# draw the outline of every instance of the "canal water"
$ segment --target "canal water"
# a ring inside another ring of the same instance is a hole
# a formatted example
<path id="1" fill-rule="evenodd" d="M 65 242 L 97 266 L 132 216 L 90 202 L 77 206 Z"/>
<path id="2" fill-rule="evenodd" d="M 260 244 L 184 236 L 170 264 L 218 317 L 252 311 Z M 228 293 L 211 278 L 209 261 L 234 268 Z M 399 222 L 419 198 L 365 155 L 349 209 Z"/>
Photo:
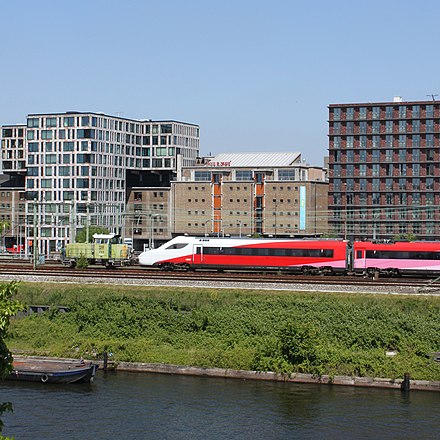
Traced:
<path id="1" fill-rule="evenodd" d="M 139 373 L 105 372 L 99 371 L 93 384 L 58 385 L 6 382 L 0 383 L 0 402 L 11 401 L 15 412 L 3 414 L 3 435 L 13 437 L 17 440 L 36 439 L 137 439 L 248 440 L 267 439 L 431 439 L 440 437 L 440 393 L 412 391 L 408 394 L 393 390 L 237 380 Z"/>

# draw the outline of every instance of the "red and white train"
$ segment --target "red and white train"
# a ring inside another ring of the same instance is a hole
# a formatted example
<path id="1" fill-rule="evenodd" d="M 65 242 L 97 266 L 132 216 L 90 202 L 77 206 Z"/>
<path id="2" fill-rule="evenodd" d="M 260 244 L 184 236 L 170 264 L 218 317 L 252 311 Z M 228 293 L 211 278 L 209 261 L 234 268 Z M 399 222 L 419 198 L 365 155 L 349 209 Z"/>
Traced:
<path id="1" fill-rule="evenodd" d="M 440 242 L 395 242 L 386 243 L 370 241 L 356 241 L 352 243 L 343 240 L 325 239 L 281 239 L 223 238 L 179 236 L 157 248 L 145 251 L 139 255 L 139 265 L 157 267 L 167 270 L 189 270 L 202 269 L 264 271 L 283 271 L 292 273 L 317 274 L 354 274 L 399 276 L 400 275 L 440 275 Z"/>

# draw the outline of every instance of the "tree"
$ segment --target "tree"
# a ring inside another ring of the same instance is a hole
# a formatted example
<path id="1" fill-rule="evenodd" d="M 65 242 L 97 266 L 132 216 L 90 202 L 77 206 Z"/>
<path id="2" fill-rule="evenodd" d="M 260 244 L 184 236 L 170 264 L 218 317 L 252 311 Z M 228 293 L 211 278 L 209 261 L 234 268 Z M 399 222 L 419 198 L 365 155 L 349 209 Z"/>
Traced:
<path id="1" fill-rule="evenodd" d="M 394 241 L 409 241 L 409 242 L 418 240 L 417 239 L 417 236 L 413 234 L 409 233 L 405 234 L 398 234 L 393 237 Z"/>
<path id="2" fill-rule="evenodd" d="M 7 334 L 11 317 L 15 315 L 19 311 L 24 309 L 24 305 L 18 301 L 12 299 L 17 291 L 17 282 L 12 282 L 6 285 L 0 286 L 0 380 L 4 380 L 7 375 L 12 371 L 12 355 L 6 345 L 5 341 Z M 9 401 L 5 403 L 0 403 L 0 416 L 6 411 L 12 411 L 12 405 Z M 3 424 L 0 419 L 0 439 L 3 438 L 1 434 Z"/>
<path id="3" fill-rule="evenodd" d="M 89 229 L 89 242 L 93 242 L 93 234 L 108 234 L 109 232 L 107 228 L 98 226 L 90 226 Z M 79 243 L 85 243 L 86 241 L 86 237 L 87 233 L 86 228 L 84 228 L 79 232 L 77 233 L 76 238 L 76 242 Z"/>

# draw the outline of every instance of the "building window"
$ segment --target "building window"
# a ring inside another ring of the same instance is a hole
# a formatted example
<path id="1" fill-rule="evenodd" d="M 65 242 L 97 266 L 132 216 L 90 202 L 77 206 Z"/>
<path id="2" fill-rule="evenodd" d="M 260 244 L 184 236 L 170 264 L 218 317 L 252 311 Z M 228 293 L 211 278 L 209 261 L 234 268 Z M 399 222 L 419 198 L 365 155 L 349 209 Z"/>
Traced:
<path id="1" fill-rule="evenodd" d="M 380 193 L 376 192 L 372 193 L 372 204 L 375 205 L 379 205 L 380 203 Z"/>
<path id="2" fill-rule="evenodd" d="M 37 118 L 28 118 L 27 123 L 27 127 L 30 128 L 38 128 L 39 126 L 39 119 Z"/>
<path id="3" fill-rule="evenodd" d="M 401 163 L 399 164 L 398 165 L 398 172 L 400 176 L 406 176 L 406 171 L 407 173 L 406 167 L 406 163 Z"/>
<path id="4" fill-rule="evenodd" d="M 57 125 L 57 118 L 55 117 L 49 117 L 51 118 L 46 118 L 46 126 L 47 128 L 56 127 Z"/>
<path id="5" fill-rule="evenodd" d="M 426 137 L 426 146 L 429 147 L 433 147 L 434 145 L 434 135 L 432 134 L 427 134 Z"/>
<path id="6" fill-rule="evenodd" d="M 247 181 L 252 180 L 252 171 L 248 171 L 238 170 L 236 172 L 236 180 L 239 181 Z"/>
<path id="7" fill-rule="evenodd" d="M 278 179 L 283 181 L 294 180 L 295 178 L 295 170 L 293 169 L 286 169 L 284 170 L 279 170 L 278 173 Z"/>
<path id="8" fill-rule="evenodd" d="M 51 188 L 52 186 L 52 180 L 50 179 L 42 179 L 41 182 L 41 188 Z"/>
<path id="9" fill-rule="evenodd" d="M 207 181 L 207 182 L 211 181 L 212 177 L 212 176 L 211 172 L 207 171 L 195 171 L 194 174 L 194 180 L 197 181 Z"/>
<path id="10" fill-rule="evenodd" d="M 28 151 L 31 152 L 38 152 L 39 150 L 39 143 L 35 142 L 29 142 L 28 145 Z"/>
<path id="11" fill-rule="evenodd" d="M 336 120 L 340 120 L 341 114 L 341 109 L 339 108 L 334 108 L 333 111 L 333 118 L 336 122 Z"/>
<path id="12" fill-rule="evenodd" d="M 432 118 L 434 115 L 434 109 L 433 105 L 426 105 L 426 117 L 428 118 Z"/>
<path id="13" fill-rule="evenodd" d="M 64 117 L 63 120 L 63 126 L 66 127 L 73 127 L 74 125 L 74 117 Z"/>

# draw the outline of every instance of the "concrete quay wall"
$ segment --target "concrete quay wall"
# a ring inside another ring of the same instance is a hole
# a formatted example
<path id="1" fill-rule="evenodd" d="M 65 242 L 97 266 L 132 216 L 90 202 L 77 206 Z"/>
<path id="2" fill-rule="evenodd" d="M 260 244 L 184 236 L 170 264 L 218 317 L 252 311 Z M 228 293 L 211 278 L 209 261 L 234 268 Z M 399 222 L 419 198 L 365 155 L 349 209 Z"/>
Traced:
<path id="1" fill-rule="evenodd" d="M 271 372 L 263 372 L 214 368 L 205 368 L 182 366 L 166 364 L 140 363 L 119 362 L 113 365 L 116 371 L 142 372 L 168 374 L 174 374 L 207 377 L 228 378 L 246 380 L 259 380 L 301 383 L 352 386 L 397 389 L 401 390 L 404 379 L 370 378 L 366 377 L 336 376 L 331 377 L 327 375 L 317 376 L 301 373 L 284 374 Z M 435 391 L 440 392 L 440 381 L 409 380 L 409 389 L 414 390 Z"/>

